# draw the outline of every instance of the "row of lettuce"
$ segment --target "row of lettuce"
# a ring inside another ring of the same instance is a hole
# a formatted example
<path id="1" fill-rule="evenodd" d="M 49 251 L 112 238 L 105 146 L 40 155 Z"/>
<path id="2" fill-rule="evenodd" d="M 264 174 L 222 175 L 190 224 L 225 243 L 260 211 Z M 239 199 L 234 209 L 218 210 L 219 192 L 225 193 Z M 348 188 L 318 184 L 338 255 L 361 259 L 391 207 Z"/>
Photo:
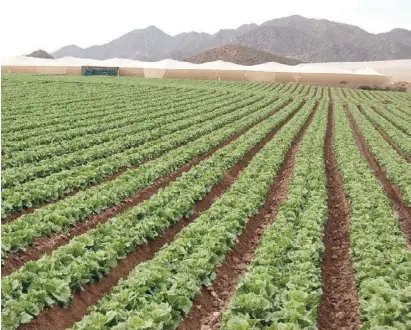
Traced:
<path id="1" fill-rule="evenodd" d="M 116 266 L 117 262 L 137 247 L 156 237 L 175 222 L 191 214 L 195 201 L 201 200 L 213 186 L 222 180 L 225 171 L 237 162 L 270 131 L 290 118 L 304 102 L 296 100 L 284 108 L 287 99 L 254 97 L 251 101 L 226 97 L 226 114 L 206 116 L 214 110 L 203 109 L 210 126 L 192 126 L 176 138 L 186 138 L 153 155 L 141 154 L 142 159 L 158 158 L 125 173 L 116 179 L 26 215 L 3 227 L 2 251 L 5 256 L 29 245 L 37 238 L 66 230 L 71 225 L 116 204 L 197 156 L 205 153 L 228 137 L 245 129 L 274 112 L 279 112 L 252 128 L 239 138 L 200 163 L 150 199 L 71 241 L 38 261 L 28 263 L 2 281 L 2 317 L 4 329 L 15 329 L 55 303 L 69 304 L 72 292 L 106 274 Z M 75 325 L 74 329 L 137 328 L 175 328 L 191 308 L 191 302 L 203 286 L 213 282 L 215 269 L 235 242 L 250 215 L 254 214 L 265 200 L 268 189 L 291 143 L 314 109 L 314 100 L 307 102 L 254 158 L 227 192 L 152 259 L 137 266 L 132 273 L 96 305 L 84 319 Z M 263 236 L 248 273 L 241 280 L 229 308 L 224 314 L 222 327 L 226 329 L 257 329 L 266 327 L 290 329 L 315 327 L 321 289 L 320 266 L 323 247 L 321 242 L 326 216 L 326 196 L 323 148 L 327 119 L 328 101 L 322 101 L 302 142 L 298 153 L 287 199 L 275 220 Z M 339 170 L 342 175 L 351 210 L 350 238 L 352 250 L 351 256 L 358 290 L 362 328 L 408 329 L 411 325 L 411 306 L 410 291 L 411 257 L 389 202 L 357 147 L 342 105 L 334 101 L 335 121 L 334 146 Z M 406 203 L 410 203 L 410 189 L 409 164 L 400 157 L 374 128 L 370 122 L 392 129 L 372 108 L 360 107 L 350 100 L 346 114 L 352 117 L 369 148 L 386 172 L 388 179 L 399 187 Z"/>
<path id="2" fill-rule="evenodd" d="M 137 88 L 131 85 L 132 89 L 110 91 L 108 86 L 98 93 L 94 90 L 91 97 L 85 97 L 86 93 L 72 95 L 70 100 L 63 101 L 49 96 L 48 98 L 42 97 L 43 103 L 38 104 L 25 100 L 21 104 L 30 106 L 30 111 L 26 110 L 19 116 L 14 104 L 16 100 L 4 104 L 5 109 L 4 128 L 3 150 L 10 151 L 23 150 L 28 147 L 61 141 L 75 135 L 79 136 L 88 132 L 93 133 L 94 127 L 88 127 L 95 123 L 87 121 L 99 118 L 103 120 L 105 116 L 109 115 L 111 110 L 119 116 L 118 120 L 126 116 L 120 110 L 135 110 L 142 106 L 155 102 L 178 100 L 181 94 L 182 88 L 184 88 L 184 97 L 188 98 L 197 94 L 212 94 L 225 91 L 225 87 L 220 84 L 214 86 L 211 81 L 204 85 L 208 87 L 203 89 L 190 88 L 193 84 L 172 84 L 158 86 L 140 83 Z M 274 84 L 277 94 L 306 95 L 309 88 L 312 91 L 321 89 L 308 86 L 292 84 Z M 260 84 L 253 84 L 249 89 L 243 87 L 248 84 L 236 83 L 239 87 L 231 91 L 240 92 L 257 90 Z M 60 92 L 58 95 L 64 94 L 62 90 L 69 90 L 77 86 L 73 84 L 68 88 L 63 85 L 54 82 Z M 262 83 L 264 88 L 273 86 L 273 84 Z M 75 128 L 77 129 L 66 133 L 67 128 Z M 47 106 L 47 114 L 42 110 Z M 53 88 L 48 91 L 53 95 Z M 59 131 L 61 135 L 54 136 Z"/>
<path id="3" fill-rule="evenodd" d="M 411 158 L 411 136 L 398 129 L 397 127 L 388 120 L 382 116 L 377 112 L 373 111 L 374 109 L 367 107 L 361 107 L 360 109 L 367 119 L 372 122 L 374 126 L 378 127 L 388 138 L 391 142 L 399 148 L 406 156 Z M 411 129 L 411 122 L 410 127 Z"/>
<path id="4" fill-rule="evenodd" d="M 161 143 L 171 145 L 170 138 L 174 144 L 180 143 L 172 139 L 182 130 L 191 131 L 190 126 L 202 124 L 216 115 L 222 115 L 263 98 L 264 96 L 248 95 L 246 99 L 240 102 L 244 96 L 205 91 L 194 97 L 194 92 L 175 102 L 170 102 L 164 107 L 164 99 L 157 100 L 150 95 L 149 100 L 139 115 L 128 119 L 128 115 L 133 112 L 134 105 L 129 105 L 127 111 L 116 119 L 117 112 L 108 116 L 114 120 L 102 126 L 98 123 L 84 127 L 76 128 L 63 131 L 54 136 L 42 130 L 36 138 L 41 145 L 32 146 L 32 141 L 15 141 L 27 145 L 31 145 L 29 149 L 19 151 L 13 150 L 4 153 L 2 164 L 2 218 L 29 208 L 38 207 L 48 202 L 58 200 L 75 191 L 103 181 L 105 177 L 114 173 L 121 169 L 136 165 L 140 162 L 156 156 L 149 154 L 146 159 L 133 158 L 133 153 L 138 153 L 143 147 L 146 149 Z M 279 89 L 295 89 L 296 85 L 286 84 Z M 3 150 L 18 148 L 12 141 L 10 146 L 3 146 Z M 55 138 L 62 141 L 56 144 Z M 77 134 L 83 135 L 76 138 Z"/>
<path id="5" fill-rule="evenodd" d="M 368 148 L 384 171 L 389 181 L 398 187 L 402 195 L 403 200 L 407 205 L 411 205 L 411 165 L 393 149 L 380 133 L 374 128 L 372 124 L 361 112 L 355 103 L 350 102 L 348 105 L 348 112 L 352 117 L 359 132 L 364 139 Z"/>
<path id="6" fill-rule="evenodd" d="M 189 171 L 148 200 L 116 217 L 112 218 L 106 223 L 75 238 L 66 245 L 59 248 L 36 262 L 30 262 L 2 280 L 3 327 L 13 328 L 39 314 L 41 310 L 56 302 L 69 303 L 72 290 L 78 289 L 86 283 L 90 283 L 107 273 L 116 266 L 117 259 L 122 259 L 139 245 L 144 244 L 183 217 L 192 213 L 195 202 L 203 198 L 213 186 L 222 180 L 226 171 L 238 161 L 273 129 L 281 124 L 298 109 L 300 102 L 294 102 L 284 108 L 277 114 L 259 123 L 235 140 L 195 166 Z M 221 253 L 227 250 L 235 240 L 232 229 L 240 230 L 234 215 L 240 215 L 243 225 L 249 213 L 255 212 L 264 200 L 266 190 L 273 177 L 272 168 L 278 168 L 293 138 L 314 108 L 314 101 L 303 106 L 275 136 L 251 162 L 249 167 L 243 171 L 233 187 L 223 200 L 224 206 L 216 204 L 208 212 L 212 212 L 213 216 L 226 214 L 235 228 L 216 228 L 197 220 L 185 230 L 179 236 L 183 243 L 185 234 L 190 243 L 186 248 L 178 247 L 177 257 L 183 257 L 184 261 L 197 263 L 197 267 L 187 267 L 195 270 L 207 273 L 207 268 L 214 267 L 224 254 L 218 256 L 189 258 L 184 253 L 185 249 L 202 252 L 203 244 L 210 243 L 217 249 L 225 246 Z M 249 194 L 243 198 L 235 188 L 238 186 Z M 212 237 L 214 233 L 223 234 L 225 245 L 217 237 Z M 203 230 L 208 230 L 212 236 L 205 241 Z M 249 185 L 253 178 L 262 180 L 260 184 Z M 201 230 L 192 236 L 189 228 L 197 228 Z M 149 276 L 152 280 L 165 273 L 156 272 L 155 277 Z M 177 267 L 177 262 L 172 263 L 179 271 L 186 267 Z M 181 281 L 193 288 L 191 282 Z M 238 210 L 233 214 L 226 209 Z M 236 207 L 241 204 L 243 211 Z M 225 221 L 217 221 L 223 225 Z M 198 235 L 204 239 L 199 241 Z"/>
<path id="7" fill-rule="evenodd" d="M 212 206 L 181 232 L 173 242 L 159 251 L 153 259 L 140 264 L 104 298 L 90 309 L 90 313 L 75 325 L 73 329 L 144 328 L 175 328 L 191 309 L 192 301 L 203 285 L 209 285 L 214 279 L 215 268 L 223 259 L 246 224 L 248 217 L 256 213 L 264 202 L 270 185 L 290 145 L 314 109 L 314 102 L 307 102 L 253 159 L 235 182 Z M 239 138 L 200 163 L 149 200 L 79 237 L 36 262 L 31 262 L 2 280 L 3 326 L 12 330 L 55 303 L 69 304 L 72 291 L 108 273 L 123 258 L 138 246 L 152 239 L 181 218 L 191 214 L 195 201 L 199 200 L 224 177 L 224 172 L 239 160 L 271 130 L 285 121 L 300 106 L 300 101 L 295 101 L 270 118 L 255 126 Z M 315 327 L 321 291 L 320 265 L 323 248 L 321 241 L 327 212 L 323 146 L 327 121 L 328 101 L 320 103 L 311 125 L 303 138 L 298 152 L 286 202 L 282 204 L 275 221 L 264 234 L 248 272 L 240 281 L 237 291 L 223 317 L 223 329 L 256 329 L 268 327 L 290 329 Z M 350 204 L 351 212 L 350 238 L 352 250 L 351 257 L 358 289 L 360 314 L 363 328 L 407 329 L 410 325 L 411 300 L 409 299 L 411 260 L 404 238 L 389 202 L 356 145 L 342 106 L 335 102 L 335 128 L 334 147 L 338 166 Z M 349 113 L 360 122 L 360 111 L 349 106 Z M 278 108 L 285 102 L 278 100 Z"/>
<path id="8" fill-rule="evenodd" d="M 174 101 L 188 105 L 195 102 L 202 96 L 212 98 L 218 96 L 214 90 L 202 90 L 188 89 L 184 94 L 184 98 L 180 100 L 180 89 L 166 89 L 153 98 L 153 92 L 147 94 L 144 88 L 137 91 L 137 95 L 126 94 L 122 97 L 109 100 L 103 100 L 96 105 L 84 103 L 84 107 L 88 109 L 87 113 L 83 113 L 83 105 L 80 109 L 73 112 L 68 109 L 60 108 L 61 115 L 66 117 L 52 119 L 45 115 L 39 121 L 29 117 L 31 125 L 38 125 L 37 129 L 24 130 L 23 126 L 5 125 L 5 135 L 3 135 L 3 168 L 23 165 L 29 162 L 36 162 L 59 154 L 70 153 L 76 150 L 107 141 L 110 133 L 120 137 L 120 127 L 129 127 L 131 133 L 133 129 L 133 124 L 137 123 L 142 115 L 144 120 L 148 112 L 160 109 L 164 111 L 164 101 L 168 101 L 167 107 L 174 107 Z M 307 90 L 314 91 L 318 87 L 290 84 L 282 84 L 278 91 L 284 94 L 293 94 L 293 90 L 302 90 L 302 95 L 306 96 Z M 92 141 L 85 143 L 88 139 L 83 138 L 85 134 L 91 134 Z M 156 112 L 146 119 L 160 117 Z M 130 116 L 137 109 L 140 116 Z M 115 103 L 120 103 L 118 108 L 112 109 Z M 77 137 L 71 144 L 67 142 Z M 327 93 L 319 97 L 327 97 Z M 61 145 L 55 146 L 56 141 Z M 7 134 L 9 130 L 14 133 Z M 78 106 L 76 101 L 73 106 Z M 103 139 L 99 138 L 102 133 Z M 48 145 L 53 142 L 53 146 Z M 68 114 L 72 116 L 67 118 Z"/>
<path id="9" fill-rule="evenodd" d="M 89 93 L 86 88 L 94 85 L 84 85 L 79 91 L 76 85 L 72 84 L 68 85 L 66 84 L 50 83 L 48 87 L 42 87 L 45 89 L 28 92 L 34 94 L 39 95 L 39 101 L 33 100 L 33 95 L 28 95 L 17 100 L 4 100 L 4 124 L 6 122 L 5 133 L 14 139 L 19 140 L 17 132 L 27 133 L 33 129 L 51 128 L 51 124 L 59 127 L 65 124 L 62 120 L 67 120 L 68 123 L 75 122 L 82 118 L 86 119 L 92 116 L 98 116 L 99 108 L 104 111 L 107 106 L 113 106 L 122 104 L 126 105 L 128 101 L 138 102 L 139 99 L 148 99 L 152 98 L 156 95 L 166 94 L 173 95 L 180 90 L 177 88 L 155 88 L 151 89 L 145 86 L 139 86 L 139 88 L 122 89 L 116 88 L 116 84 L 105 88 L 95 85 Z M 47 95 L 41 95 L 45 90 Z M 23 84 L 20 88 L 25 88 Z"/>
<path id="10" fill-rule="evenodd" d="M 340 102 L 345 102 L 350 101 L 354 102 L 358 104 L 367 105 L 371 105 L 375 104 L 394 107 L 397 106 L 403 107 L 411 103 L 411 98 L 408 93 L 396 92 L 375 91 L 356 89 L 344 88 L 330 87 L 328 90 L 330 94 L 332 100 L 336 100 Z"/>
<path id="11" fill-rule="evenodd" d="M 315 129 L 315 121 L 311 127 L 316 133 L 310 136 L 310 129 L 298 153 L 287 199 L 281 206 L 275 222 L 265 232 L 247 274 L 241 279 L 236 292 L 223 316 L 222 329 L 259 329 L 263 328 L 284 329 L 311 329 L 316 327 L 318 308 L 321 295 L 320 265 L 323 248 L 322 238 L 326 214 L 326 200 L 324 160 L 321 154 L 325 129 L 324 123 Z M 350 242 L 352 250 L 350 257 L 353 265 L 359 299 L 359 312 L 363 329 L 408 329 L 411 325 L 411 300 L 409 294 L 411 279 L 411 257 L 397 219 L 393 212 L 389 201 L 361 154 L 355 142 L 342 106 L 335 102 L 335 126 L 334 147 L 337 162 L 350 205 Z"/>
<path id="12" fill-rule="evenodd" d="M 119 93 L 124 92 L 121 95 L 127 92 L 124 88 L 120 89 L 115 86 L 100 86 L 99 91 L 100 89 L 103 95 L 96 95 L 96 85 L 82 84 L 78 84 L 74 83 L 68 84 L 62 81 L 50 81 L 46 84 L 37 79 L 34 81 L 29 82 L 30 77 L 14 76 L 12 78 L 6 77 L 2 80 L 2 88 L 4 95 L 2 99 L 5 105 L 4 112 L 6 122 L 24 118 L 30 115 L 39 116 L 41 112 L 45 116 L 57 113 L 62 110 L 57 105 L 65 104 L 69 106 L 77 99 L 86 102 L 90 99 L 97 100 L 99 96 L 101 100 L 107 99 L 111 92 Z M 41 106 L 50 105 L 49 110 L 45 113 Z"/>
<path id="13" fill-rule="evenodd" d="M 315 327 L 318 307 L 321 295 L 321 280 L 320 267 L 323 250 L 322 240 L 327 214 L 327 201 L 326 180 L 323 149 L 327 124 L 328 102 L 321 102 L 313 121 L 301 143 L 296 157 L 292 178 L 289 184 L 287 199 L 280 207 L 275 220 L 264 233 L 255 254 L 251 265 L 247 273 L 241 280 L 229 307 L 223 315 L 222 329 L 256 329 L 266 327 L 274 329 L 290 329 Z"/>
<path id="14" fill-rule="evenodd" d="M 47 125 L 47 120 L 62 119 L 75 119 L 70 117 L 71 112 L 77 116 L 83 116 L 89 108 L 91 113 L 96 112 L 98 105 L 102 106 L 115 100 L 114 104 L 122 101 L 155 98 L 165 94 L 176 97 L 181 94 L 193 91 L 200 92 L 205 91 L 212 92 L 216 89 L 205 89 L 201 90 L 183 85 L 168 85 L 154 86 L 142 80 L 131 80 L 132 84 L 124 85 L 117 80 L 94 81 L 78 80 L 79 77 L 46 77 L 47 81 L 42 83 L 39 76 L 32 82 L 28 82 L 34 77 L 26 76 L 13 76 L 17 83 L 13 84 L 3 81 L 4 98 L 2 97 L 4 108 L 4 122 L 8 124 L 5 132 L 12 133 L 12 128 L 24 130 L 41 126 L 40 122 L 30 122 L 30 119 L 37 119 Z M 79 104 L 85 104 L 86 108 L 79 107 Z M 62 124 L 60 121 L 54 124 Z M 68 113 L 63 112 L 67 109 Z"/>
<path id="15" fill-rule="evenodd" d="M 307 103 L 255 156 L 233 184 L 210 208 L 199 216 L 194 223 L 186 227 L 170 245 L 163 248 L 150 260 L 140 264 L 106 296 L 96 305 L 84 319 L 75 325 L 74 329 L 121 327 L 126 328 L 150 327 L 155 328 L 175 328 L 191 308 L 193 298 L 199 293 L 202 286 L 210 284 L 215 276 L 215 270 L 244 228 L 249 217 L 256 213 L 265 201 L 270 187 L 287 151 L 313 111 L 314 103 Z M 125 296 L 128 301 L 127 305 L 123 304 Z"/>
<path id="16" fill-rule="evenodd" d="M 43 178 L 38 178 L 2 191 L 2 215 L 6 216 L 29 207 L 36 207 L 48 201 L 57 200 L 78 189 L 86 188 L 90 184 L 100 183 L 109 175 L 113 174 L 124 168 L 130 167 L 159 156 L 165 152 L 182 145 L 204 134 L 212 131 L 211 123 L 219 125 L 230 123 L 233 118 L 238 119 L 269 105 L 274 99 L 266 98 L 250 97 L 243 101 L 229 99 L 220 109 L 217 103 L 210 106 L 196 107 L 192 116 L 181 120 L 176 120 L 166 125 L 134 135 L 129 135 L 112 142 L 110 147 L 95 147 L 98 156 L 96 160 L 55 173 Z M 77 159 L 93 158 L 92 149 L 89 155 L 79 152 Z M 58 157 L 52 160 L 59 164 Z M 33 166 L 34 171 L 39 170 L 37 166 Z"/>
<path id="17" fill-rule="evenodd" d="M 241 109 L 240 113 L 229 114 L 225 119 L 220 117 L 213 121 L 209 122 L 207 126 L 194 131 L 192 127 L 188 133 L 189 138 L 196 133 L 197 138 L 160 156 L 156 159 L 143 164 L 136 168 L 126 171 L 113 180 L 80 192 L 75 195 L 38 209 L 33 213 L 25 215 L 9 223 L 2 226 L 2 248 L 3 256 L 28 246 L 37 238 L 64 231 L 70 226 L 92 215 L 97 214 L 103 210 L 116 205 L 126 198 L 133 195 L 139 190 L 151 184 L 160 177 L 171 173 L 181 166 L 198 156 L 204 154 L 234 134 L 238 133 L 279 110 L 286 104 L 286 99 L 276 100 L 272 99 Z M 294 101 L 275 115 L 276 120 L 284 121 L 290 115 L 300 106 L 301 101 Z M 151 150 L 144 150 L 145 154 Z"/>
<path id="18" fill-rule="evenodd" d="M 309 86 L 304 84 L 288 83 L 249 82 L 233 82 L 223 81 L 219 82 L 205 81 L 179 80 L 156 80 L 149 83 L 155 86 L 188 86 L 200 89 L 208 89 L 213 88 L 233 91 L 250 92 L 278 93 L 282 94 L 286 93 L 294 97 L 306 97 L 318 99 L 329 99 L 329 92 L 334 99 L 339 98 L 342 102 L 349 99 L 353 99 L 361 104 L 378 102 L 382 103 L 407 104 L 411 101 L 411 97 L 406 93 L 396 92 L 374 91 L 357 89 L 334 87 Z"/>
<path id="19" fill-rule="evenodd" d="M 57 144 L 72 140 L 87 135 L 96 134 L 110 130 L 116 127 L 115 125 L 118 121 L 119 125 L 127 118 L 130 120 L 130 124 L 135 123 L 140 117 L 143 121 L 151 111 L 156 114 L 159 110 L 166 110 L 184 103 L 188 105 L 196 102 L 205 96 L 214 97 L 219 95 L 210 91 L 206 91 L 195 94 L 188 92 L 182 96 L 177 93 L 160 93 L 155 99 L 151 94 L 151 98 L 144 95 L 133 97 L 129 95 L 127 97 L 121 98 L 121 102 L 112 98 L 101 103 L 89 105 L 84 105 L 89 110 L 85 112 L 82 104 L 81 108 L 77 103 L 77 108 L 81 109 L 78 114 L 71 114 L 68 109 L 65 109 L 60 118 L 56 118 L 56 124 L 53 120 L 42 117 L 43 122 L 40 127 L 24 130 L 16 131 L 3 137 L 4 143 L 3 150 L 5 154 L 14 151 L 13 155 L 19 151 L 36 148 L 42 148 L 51 143 Z M 158 117 L 153 114 L 153 118 Z M 68 114 L 72 116 L 67 118 Z"/>
<path id="20" fill-rule="evenodd" d="M 411 136 L 411 117 L 404 114 L 400 111 L 395 106 L 389 105 L 385 107 L 381 105 L 377 105 L 374 109 L 377 113 L 388 121 L 394 126 L 401 132 L 405 134 L 409 137 Z"/>
<path id="21" fill-rule="evenodd" d="M 130 147 L 137 146 L 132 144 L 138 136 L 146 137 L 147 133 L 154 131 L 158 132 L 161 127 L 171 124 L 203 114 L 205 106 L 210 112 L 216 109 L 218 101 L 223 107 L 241 101 L 240 97 L 231 97 L 215 98 L 209 96 L 207 100 L 200 100 L 176 107 L 175 105 L 171 106 L 172 110 L 158 111 L 154 111 L 157 109 L 149 109 L 147 115 L 141 114 L 140 119 L 129 119 L 129 123 L 123 121 L 119 123 L 113 122 L 111 125 L 120 127 L 111 130 L 78 138 L 68 141 L 63 144 L 49 145 L 42 148 L 35 148 L 23 151 L 18 155 L 14 154 L 12 158 L 5 159 L 4 163 L 2 176 L 4 181 L 3 185 L 7 188 L 17 184 L 25 182 L 35 178 L 44 176 L 87 163 L 114 153 L 123 151 Z M 150 139 L 155 139 L 158 135 L 150 135 Z M 107 150 L 105 154 L 102 150 Z M 12 167 L 16 165 L 20 165 L 17 167 Z"/>
<path id="22" fill-rule="evenodd" d="M 376 178 L 370 170 L 366 161 L 357 147 L 348 122 L 341 106 L 337 105 L 336 109 L 334 146 L 339 170 L 342 175 L 345 189 L 350 203 L 350 226 L 351 258 L 356 278 L 359 300 L 359 307 L 363 329 L 372 329 L 386 325 L 385 329 L 408 329 L 411 325 L 411 301 L 410 297 L 411 269 L 411 255 L 407 248 L 404 236 L 400 228 L 399 221 L 392 209 L 388 198 Z M 349 106 L 351 114 L 357 118 L 359 126 L 364 126 L 364 118 L 359 117 L 358 109 Z M 375 137 L 370 147 L 380 142 L 379 138 Z M 392 150 L 389 146 L 385 145 L 385 152 Z M 372 140 L 364 136 L 368 142 Z M 363 133 L 369 132 L 364 129 Z"/>
<path id="23" fill-rule="evenodd" d="M 241 281 L 229 308 L 223 316 L 222 329 L 251 329 L 268 328 L 280 329 L 315 328 L 317 320 L 317 314 L 321 293 L 320 263 L 323 250 L 322 239 L 326 214 L 326 194 L 323 149 L 327 120 L 328 103 L 324 102 L 320 107 L 298 153 L 287 200 L 281 207 L 275 222 L 265 233 L 247 275 Z M 250 200 L 250 189 L 241 190 L 242 175 L 237 182 L 207 211 L 170 246 L 163 249 L 151 260 L 140 265 L 123 281 L 96 305 L 84 319 L 75 325 L 73 329 L 105 328 L 176 327 L 191 308 L 191 302 L 202 286 L 212 282 L 215 269 L 243 227 L 247 217 L 257 210 L 244 202 Z M 342 107 L 336 103 L 334 145 L 338 167 L 342 175 L 351 208 L 351 220 L 350 237 L 352 249 L 351 259 L 353 264 L 359 297 L 359 311 L 363 328 L 408 329 L 411 321 L 409 292 L 411 280 L 411 258 L 397 220 L 387 198 L 357 147 Z M 193 248 L 194 239 L 201 237 L 203 243 Z M 232 191 L 236 192 L 237 203 L 228 197 Z M 264 185 L 254 175 L 252 180 L 267 189 L 268 185 Z M 269 144 L 256 156 L 257 160 L 269 148 Z M 252 172 L 254 160 L 244 173 Z M 228 209 L 223 208 L 227 199 Z M 259 207 L 264 199 L 254 207 Z"/>

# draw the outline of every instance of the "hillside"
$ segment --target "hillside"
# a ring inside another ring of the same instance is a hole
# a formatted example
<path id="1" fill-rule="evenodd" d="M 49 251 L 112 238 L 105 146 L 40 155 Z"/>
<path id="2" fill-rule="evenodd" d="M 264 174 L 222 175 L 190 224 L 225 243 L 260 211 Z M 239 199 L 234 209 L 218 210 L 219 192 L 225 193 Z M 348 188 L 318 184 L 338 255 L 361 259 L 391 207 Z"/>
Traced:
<path id="1" fill-rule="evenodd" d="M 54 57 L 45 51 L 41 49 L 38 50 L 33 52 L 25 56 L 39 58 L 50 59 L 54 59 Z"/>
<path id="2" fill-rule="evenodd" d="M 270 62 L 275 62 L 290 65 L 295 65 L 301 63 L 301 61 L 277 55 L 263 51 L 259 51 L 251 48 L 239 45 L 231 44 L 214 48 L 183 60 L 185 61 L 198 64 L 220 60 L 243 65 L 255 65 Z"/>
<path id="3" fill-rule="evenodd" d="M 406 43 L 411 37 L 411 31 L 402 29 L 396 29 L 387 33 L 375 34 L 370 33 L 356 26 L 324 20 L 310 19 L 299 16 L 288 17 L 265 22 L 257 28 L 234 39 L 234 42 L 253 48 L 275 53 L 286 56 L 291 56 L 309 62 L 359 61 L 369 61 L 403 59 L 411 57 L 411 43 Z"/>
<path id="4" fill-rule="evenodd" d="M 308 62 L 366 61 L 404 59 L 411 58 L 411 31 L 403 29 L 395 29 L 389 32 L 377 34 L 370 33 L 356 26 L 326 20 L 311 19 L 296 15 L 265 22 L 261 25 L 253 24 L 245 24 L 236 29 L 229 29 L 221 30 L 214 34 L 191 32 L 171 36 L 154 26 L 143 29 L 134 30 L 106 44 L 89 47 L 84 49 L 74 45 L 66 46 L 52 53 L 55 58 L 70 56 L 102 60 L 117 57 L 149 61 L 155 61 L 167 58 L 181 60 L 214 48 L 230 44 L 236 44 L 271 53 L 291 57 Z"/>

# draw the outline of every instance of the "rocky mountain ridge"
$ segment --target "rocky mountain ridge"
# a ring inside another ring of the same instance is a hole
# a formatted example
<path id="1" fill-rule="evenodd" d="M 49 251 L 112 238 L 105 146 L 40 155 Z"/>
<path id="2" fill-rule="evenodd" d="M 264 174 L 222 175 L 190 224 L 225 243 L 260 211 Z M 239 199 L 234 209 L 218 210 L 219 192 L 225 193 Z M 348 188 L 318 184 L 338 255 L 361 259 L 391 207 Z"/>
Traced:
<path id="1" fill-rule="evenodd" d="M 387 33 L 372 34 L 356 26 L 326 20 L 311 19 L 295 15 L 265 22 L 260 25 L 254 24 L 245 24 L 236 29 L 229 29 L 221 30 L 214 34 L 194 32 L 182 33 L 175 36 L 171 36 L 154 26 L 135 30 L 105 44 L 89 47 L 84 49 L 74 45 L 66 46 L 52 53 L 55 58 L 70 56 L 102 60 L 116 57 L 148 61 L 155 61 L 167 58 L 181 60 L 214 48 L 230 44 L 242 45 L 254 49 L 309 62 L 358 61 L 389 60 L 411 58 L 411 31 L 404 29 L 395 29 Z"/>

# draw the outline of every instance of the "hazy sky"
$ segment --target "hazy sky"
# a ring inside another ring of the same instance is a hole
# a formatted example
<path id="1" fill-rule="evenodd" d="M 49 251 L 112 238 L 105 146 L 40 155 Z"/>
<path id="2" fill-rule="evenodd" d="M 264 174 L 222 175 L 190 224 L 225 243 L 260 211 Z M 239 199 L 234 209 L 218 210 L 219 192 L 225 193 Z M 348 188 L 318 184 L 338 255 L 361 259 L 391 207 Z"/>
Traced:
<path id="1" fill-rule="evenodd" d="M 385 32 L 397 27 L 411 29 L 411 0 L 344 0 L 340 1 L 324 0 L 288 0 L 284 1 L 266 0 L 243 1 L 239 0 L 168 0 L 161 1 L 155 0 L 117 0 L 113 1 L 73 0 L 60 1 L 56 0 L 2 0 L 0 6 L 1 15 L 0 22 L 1 41 L 0 46 L 0 57 L 25 54 L 40 48 L 50 52 L 69 44 L 75 44 L 82 47 L 105 43 L 131 30 L 154 25 L 171 35 L 191 31 L 214 33 L 223 28 L 235 28 L 242 24 L 254 22 L 258 24 L 271 19 L 297 14 L 312 18 L 323 18 L 356 25 L 372 33 Z"/>

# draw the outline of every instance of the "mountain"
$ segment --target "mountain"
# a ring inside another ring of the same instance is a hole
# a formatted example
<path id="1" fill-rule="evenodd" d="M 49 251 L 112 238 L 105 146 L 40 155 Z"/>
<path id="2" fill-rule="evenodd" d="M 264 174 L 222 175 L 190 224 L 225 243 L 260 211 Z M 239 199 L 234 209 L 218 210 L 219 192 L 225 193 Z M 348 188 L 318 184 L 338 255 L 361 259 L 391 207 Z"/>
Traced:
<path id="1" fill-rule="evenodd" d="M 54 59 L 54 57 L 50 55 L 50 54 L 45 51 L 41 49 L 38 50 L 33 52 L 25 56 L 39 58 L 50 59 Z"/>
<path id="2" fill-rule="evenodd" d="M 102 60 L 114 57 L 156 61 L 162 59 L 167 55 L 172 44 L 173 38 L 159 29 L 153 26 L 151 26 L 143 30 L 135 30 L 128 33 L 113 41 L 101 46 L 94 46 L 85 50 L 91 55 L 91 58 Z"/>
<path id="3" fill-rule="evenodd" d="M 134 30 L 106 44 L 89 47 L 83 49 L 74 45 L 64 47 L 52 53 L 55 58 L 70 56 L 103 60 L 116 57 L 152 61 L 168 58 L 180 60 L 220 46 L 231 44 L 241 45 L 258 50 L 293 58 L 308 62 L 357 61 L 404 59 L 411 58 L 411 31 L 404 29 L 395 29 L 389 32 L 377 34 L 370 33 L 356 26 L 331 21 L 323 19 L 311 19 L 295 15 L 265 22 L 261 25 L 253 24 L 245 24 L 236 29 L 223 29 L 212 35 L 205 33 L 191 32 L 170 36 L 154 26 L 143 29 Z"/>
<path id="4" fill-rule="evenodd" d="M 57 58 L 68 56 L 101 60 L 118 57 L 121 58 L 137 59 L 149 61 L 156 61 L 164 58 L 169 52 L 173 39 L 173 38 L 159 29 L 153 26 L 149 26 L 148 28 L 134 30 L 108 43 L 101 45 L 89 47 L 84 49 L 74 45 L 64 47 L 51 54 Z"/>
<path id="5" fill-rule="evenodd" d="M 290 65 L 296 65 L 302 62 L 301 61 L 269 53 L 264 51 L 260 51 L 240 45 L 228 44 L 228 45 L 217 47 L 194 56 L 183 59 L 185 61 L 198 64 L 208 62 L 220 60 L 243 65 L 255 65 L 270 62 L 275 62 Z"/>
<path id="6" fill-rule="evenodd" d="M 52 53 L 52 56 L 55 58 L 60 58 L 68 56 L 73 57 L 82 58 L 86 58 L 85 50 L 75 45 L 67 45 L 69 46 L 65 46 L 56 51 Z"/>
<path id="7" fill-rule="evenodd" d="M 212 36 L 206 33 L 191 32 L 187 33 L 183 33 L 176 35 L 173 39 L 173 44 L 172 48 L 168 54 L 168 57 L 177 60 L 182 60 L 184 57 L 199 53 L 218 45 L 212 37 Z"/>
<path id="8" fill-rule="evenodd" d="M 242 35 L 233 41 L 259 50 L 271 52 L 286 56 L 292 56 L 305 61 L 313 62 L 358 61 L 386 60 L 411 58 L 411 42 L 406 43 L 411 37 L 411 31 L 403 29 L 395 29 L 388 33 L 372 34 L 356 26 L 324 20 L 310 19 L 296 15 L 289 17 L 268 21 L 248 33 Z"/>

